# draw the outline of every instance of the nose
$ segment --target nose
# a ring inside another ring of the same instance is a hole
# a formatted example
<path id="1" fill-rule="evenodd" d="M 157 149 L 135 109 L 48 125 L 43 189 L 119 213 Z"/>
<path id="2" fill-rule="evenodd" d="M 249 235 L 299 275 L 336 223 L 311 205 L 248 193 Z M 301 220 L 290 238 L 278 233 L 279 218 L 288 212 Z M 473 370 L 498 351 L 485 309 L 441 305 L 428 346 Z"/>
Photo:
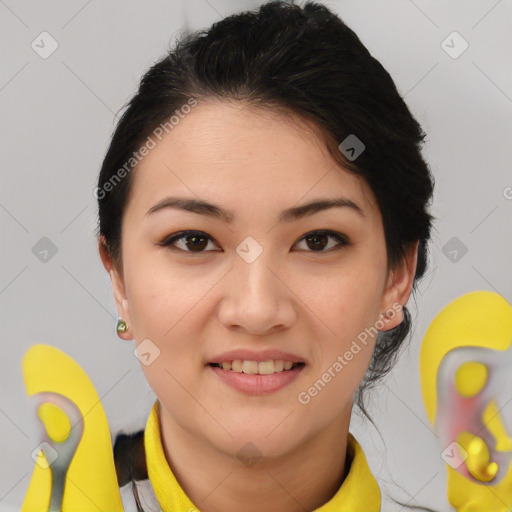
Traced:
<path id="1" fill-rule="evenodd" d="M 296 319 L 296 296 L 286 283 L 286 275 L 270 262 L 265 251 L 255 260 L 249 263 L 242 258 L 237 256 L 232 269 L 228 276 L 226 292 L 220 305 L 218 312 L 219 319 L 226 328 L 243 330 L 253 335 L 264 335 L 279 330 L 283 330 L 292 326 Z"/>

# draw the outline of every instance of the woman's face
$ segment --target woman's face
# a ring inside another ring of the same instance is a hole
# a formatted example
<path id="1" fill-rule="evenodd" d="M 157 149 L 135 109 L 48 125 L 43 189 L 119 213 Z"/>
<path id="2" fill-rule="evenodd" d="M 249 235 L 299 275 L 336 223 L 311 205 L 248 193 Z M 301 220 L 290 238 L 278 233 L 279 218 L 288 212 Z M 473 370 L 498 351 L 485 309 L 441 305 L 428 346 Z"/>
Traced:
<path id="1" fill-rule="evenodd" d="M 140 351 L 142 370 L 161 404 L 162 423 L 172 422 L 225 453 L 235 454 L 247 441 L 269 456 L 284 454 L 316 435 L 337 420 L 349 421 L 353 394 L 367 369 L 375 343 L 373 328 L 381 313 L 407 301 L 414 268 L 392 280 L 388 279 L 385 241 L 381 216 L 372 191 L 362 179 L 337 166 L 316 133 L 299 121 L 233 104 L 201 102 L 168 133 L 133 170 L 133 188 L 122 220 L 122 275 L 111 273 L 120 316 L 126 321 Z M 214 208 L 203 207 L 194 212 L 176 207 L 157 207 L 169 197 L 210 203 L 228 213 L 229 219 L 212 213 Z M 300 210 L 301 206 L 316 201 L 342 199 L 358 205 Z M 257 376 L 244 371 L 273 372 L 285 363 L 255 363 L 269 361 L 304 362 L 298 369 Z M 209 362 L 244 360 L 243 371 L 215 368 Z M 165 238 L 185 230 L 201 231 L 198 237 L 186 236 L 164 247 Z M 398 311 L 384 329 L 395 327 L 403 319 Z M 283 212 L 292 209 L 296 212 L 281 219 Z M 315 232 L 328 229 L 333 236 Z M 244 354 L 225 354 L 240 349 Z"/>

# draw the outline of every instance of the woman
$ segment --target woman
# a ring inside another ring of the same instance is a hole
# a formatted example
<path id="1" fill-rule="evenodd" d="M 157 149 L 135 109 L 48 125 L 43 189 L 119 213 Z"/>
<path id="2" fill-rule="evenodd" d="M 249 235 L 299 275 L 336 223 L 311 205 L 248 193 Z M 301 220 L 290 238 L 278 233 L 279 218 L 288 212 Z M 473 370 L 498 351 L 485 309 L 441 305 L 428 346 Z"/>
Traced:
<path id="1" fill-rule="evenodd" d="M 428 208 L 435 183 L 419 149 L 425 135 L 398 93 L 390 76 L 339 18 L 318 2 L 298 6 L 272 1 L 258 10 L 227 17 L 206 31 L 186 36 L 146 73 L 117 126 L 101 169 L 96 193 L 99 207 L 98 247 L 103 264 L 111 276 L 119 318 L 117 332 L 123 340 L 134 340 L 144 373 L 157 398 L 143 433 L 118 436 L 115 452 L 119 483 L 143 507 L 135 481 L 142 481 L 162 511 L 375 511 L 381 510 L 381 494 L 361 448 L 348 429 L 354 403 L 366 414 L 362 394 L 390 370 L 411 327 L 406 302 L 425 270 L 432 220 Z"/>

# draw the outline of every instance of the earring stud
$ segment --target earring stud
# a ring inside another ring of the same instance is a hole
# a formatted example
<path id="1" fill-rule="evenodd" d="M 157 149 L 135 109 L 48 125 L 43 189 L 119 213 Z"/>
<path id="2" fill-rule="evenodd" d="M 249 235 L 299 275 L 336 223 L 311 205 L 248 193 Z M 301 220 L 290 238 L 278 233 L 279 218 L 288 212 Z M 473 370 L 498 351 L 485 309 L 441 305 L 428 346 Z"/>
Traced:
<path id="1" fill-rule="evenodd" d="M 126 332 L 127 328 L 125 321 L 120 318 L 119 318 L 116 329 L 118 334 Z"/>

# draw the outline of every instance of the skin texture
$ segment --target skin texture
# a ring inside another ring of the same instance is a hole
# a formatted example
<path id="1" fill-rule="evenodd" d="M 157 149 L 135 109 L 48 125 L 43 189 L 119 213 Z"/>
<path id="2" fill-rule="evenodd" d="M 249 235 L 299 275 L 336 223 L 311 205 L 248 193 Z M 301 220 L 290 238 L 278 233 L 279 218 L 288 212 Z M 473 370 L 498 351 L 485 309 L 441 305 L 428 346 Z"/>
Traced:
<path id="1" fill-rule="evenodd" d="M 318 508 L 334 495 L 345 477 L 345 455 L 353 396 L 369 364 L 376 339 L 372 337 L 353 358 L 306 406 L 298 401 L 298 393 L 306 391 L 350 346 L 360 333 L 371 326 L 395 304 L 407 304 L 416 267 L 417 243 L 412 245 L 402 266 L 388 275 L 384 233 L 380 211 L 370 188 L 363 179 L 341 168 L 330 156 L 317 131 L 301 119 L 267 111 L 257 111 L 240 103 L 211 102 L 200 102 L 133 170 L 134 185 L 122 220 L 122 269 L 116 269 L 100 243 L 100 256 L 111 277 L 118 312 L 129 328 L 121 337 L 139 344 L 148 337 L 161 353 L 150 365 L 140 365 L 161 406 L 161 434 L 167 460 L 183 489 L 202 512 L 261 511 L 296 512 Z M 229 387 L 205 364 L 214 356 L 239 347 L 251 349 L 276 348 L 302 357 L 307 363 L 300 376 L 287 387 L 266 396 L 248 396 Z M 232 223 L 186 211 L 168 208 L 145 216 L 152 206 L 168 195 L 207 200 L 232 211 L 235 217 Z M 349 197 L 364 210 L 364 218 L 349 208 L 332 208 L 289 223 L 277 223 L 281 211 L 317 198 Z M 200 230 L 210 236 L 199 251 L 182 239 L 175 243 L 176 250 L 158 245 L 163 238 L 185 229 Z M 339 246 L 335 239 L 325 238 L 328 247 L 318 249 L 302 236 L 320 228 L 345 234 L 351 245 Z M 264 251 L 254 262 L 248 264 L 235 250 L 248 235 L 254 238 Z M 236 453 L 250 441 L 263 456 L 254 466 L 246 467 Z M 392 329 L 404 319 L 401 308 L 380 330 Z"/>

